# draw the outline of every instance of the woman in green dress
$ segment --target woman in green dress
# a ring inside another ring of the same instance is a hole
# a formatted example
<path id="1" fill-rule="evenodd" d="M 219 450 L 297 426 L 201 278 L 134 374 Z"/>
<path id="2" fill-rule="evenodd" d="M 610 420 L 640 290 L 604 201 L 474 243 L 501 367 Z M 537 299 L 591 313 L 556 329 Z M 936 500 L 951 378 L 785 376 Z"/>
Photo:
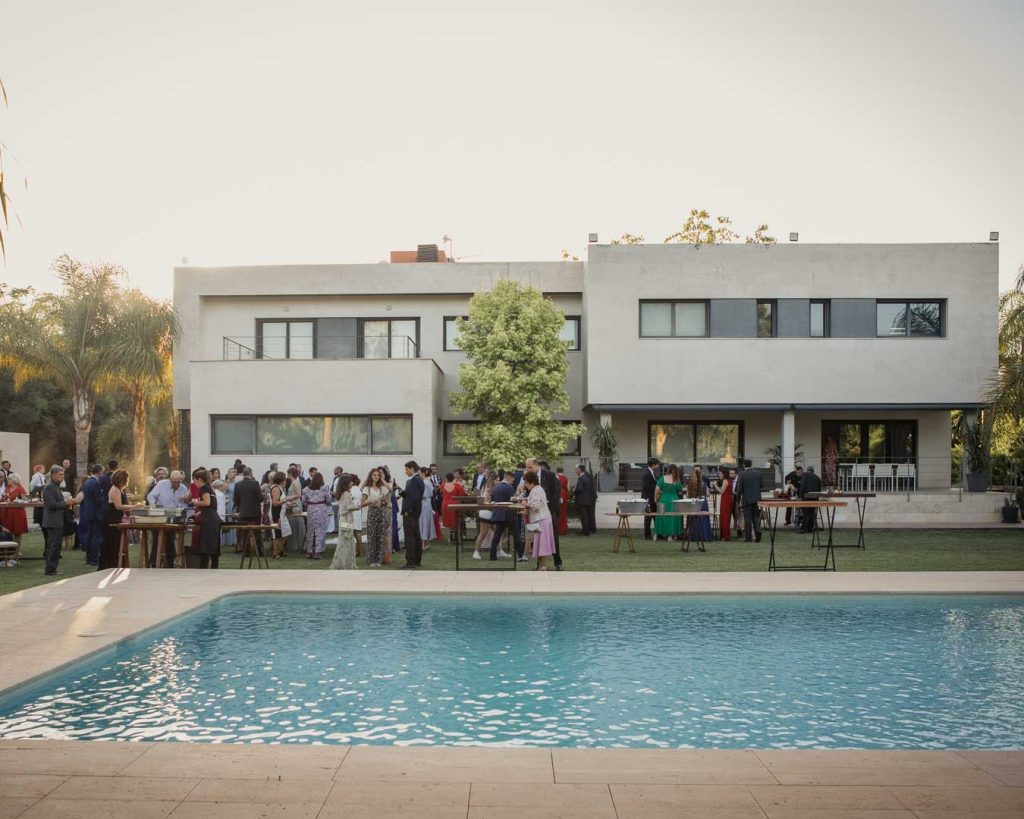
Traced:
<path id="1" fill-rule="evenodd" d="M 677 465 L 671 464 L 666 469 L 662 476 L 658 478 L 655 495 L 655 500 L 659 507 L 664 504 L 664 512 L 673 512 L 673 502 L 681 497 L 683 489 Z M 655 533 L 658 539 L 679 538 L 682 533 L 682 518 L 674 516 L 659 516 L 654 519 Z"/>

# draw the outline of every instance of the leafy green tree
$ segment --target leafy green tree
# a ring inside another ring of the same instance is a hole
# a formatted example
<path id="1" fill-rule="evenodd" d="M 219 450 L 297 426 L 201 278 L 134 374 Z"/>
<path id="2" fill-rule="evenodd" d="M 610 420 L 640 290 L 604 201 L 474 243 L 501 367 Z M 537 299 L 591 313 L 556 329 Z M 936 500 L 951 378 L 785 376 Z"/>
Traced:
<path id="1" fill-rule="evenodd" d="M 553 459 L 565 450 L 567 442 L 583 434 L 582 424 L 565 424 L 552 418 L 554 413 L 568 410 L 568 395 L 565 386 L 568 368 L 567 343 L 560 338 L 565 315 L 537 289 L 512 281 L 499 281 L 491 291 L 474 295 L 469 304 L 468 319 L 458 320 L 459 342 L 468 359 L 460 366 L 461 389 L 449 396 L 453 412 L 469 412 L 481 422 L 457 429 L 454 443 L 466 452 L 495 467 L 509 468 L 530 456 Z"/>
<path id="2" fill-rule="evenodd" d="M 644 235 L 635 235 L 627 233 L 623 233 L 619 239 L 613 239 L 611 242 L 612 245 L 634 245 L 643 244 L 645 240 Z"/>
<path id="3" fill-rule="evenodd" d="M 76 470 L 79 476 L 86 474 L 90 433 L 94 417 L 97 394 L 109 384 L 121 351 L 118 321 L 121 269 L 111 265 L 87 266 L 65 254 L 57 259 L 53 267 L 62 285 L 62 293 L 42 294 L 34 299 L 28 290 L 0 290 L 0 364 L 13 372 L 16 389 L 31 379 L 46 378 L 59 385 L 71 399 L 75 431 Z"/>

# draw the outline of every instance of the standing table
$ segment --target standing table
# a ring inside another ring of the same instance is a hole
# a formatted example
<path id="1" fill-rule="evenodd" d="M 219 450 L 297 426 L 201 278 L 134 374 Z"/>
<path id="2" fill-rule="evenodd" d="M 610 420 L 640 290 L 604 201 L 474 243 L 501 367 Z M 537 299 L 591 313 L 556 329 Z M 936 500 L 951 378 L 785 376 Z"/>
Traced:
<path id="1" fill-rule="evenodd" d="M 870 492 L 840 492 L 836 493 L 814 492 L 806 494 L 806 498 L 811 500 L 830 499 L 845 499 L 852 498 L 856 501 L 858 520 L 858 537 L 856 543 L 839 543 L 833 544 L 833 548 L 845 548 L 843 547 L 866 549 L 864 530 L 864 523 L 866 511 L 867 499 L 877 497 L 876 493 Z"/>
<path id="2" fill-rule="evenodd" d="M 239 541 L 242 546 L 240 568 L 246 568 L 245 563 L 246 557 L 250 560 L 247 568 L 252 568 L 253 557 L 255 557 L 258 568 L 270 568 L 269 560 L 263 544 L 262 533 L 266 531 L 277 531 L 281 528 L 279 524 L 222 524 L 221 530 L 235 530 L 239 535 Z"/>
<path id="3" fill-rule="evenodd" d="M 525 511 L 521 504 L 511 503 L 467 503 L 463 504 L 451 504 L 448 509 L 456 509 L 458 524 L 456 528 L 455 550 L 456 566 L 456 571 L 460 571 L 462 544 L 461 531 L 462 517 L 465 512 L 477 512 L 481 510 L 492 510 L 501 509 L 511 512 L 516 518 L 513 525 L 520 526 L 519 518 Z M 506 567 L 499 565 L 493 566 L 489 565 L 474 571 L 507 571 Z M 512 570 L 517 572 L 518 560 L 518 555 L 515 554 L 513 545 L 512 564 Z"/>
<path id="4" fill-rule="evenodd" d="M 774 514 L 769 513 L 771 518 L 770 537 L 771 546 L 768 571 L 786 570 L 817 570 L 828 571 L 830 562 L 832 571 L 836 570 L 832 535 L 836 510 L 847 506 L 847 502 L 824 500 L 798 500 L 782 498 L 772 498 L 759 501 L 760 508 L 766 510 L 774 510 Z M 779 510 L 787 507 L 812 510 L 817 514 L 817 510 L 821 510 L 827 523 L 828 535 L 824 566 L 816 565 L 796 565 L 780 566 L 775 561 L 775 548 L 778 514 Z"/>
<path id="5" fill-rule="evenodd" d="M 613 553 L 618 553 L 623 539 L 627 541 L 630 552 L 636 553 L 636 544 L 629 522 L 630 517 L 635 516 L 644 518 L 671 517 L 680 517 L 692 519 L 684 521 L 684 534 L 683 541 L 680 551 L 688 552 L 691 543 L 695 543 L 699 551 L 706 552 L 706 542 L 698 518 L 713 517 L 712 511 L 699 511 L 697 512 L 629 512 L 625 513 L 615 512 L 605 513 L 606 516 L 618 517 L 618 521 L 613 538 L 612 549 Z"/>
<path id="6" fill-rule="evenodd" d="M 148 521 L 144 519 L 139 519 L 132 522 L 112 524 L 112 526 L 121 531 L 118 562 L 118 568 L 130 568 L 128 532 L 132 530 L 140 531 L 141 535 L 138 554 L 138 567 L 145 568 L 149 566 L 149 535 L 153 533 L 155 541 L 155 566 L 161 568 L 165 558 L 166 535 L 171 535 L 175 551 L 170 567 L 187 568 L 185 557 L 184 534 L 191 529 L 189 525 L 159 521 Z"/>

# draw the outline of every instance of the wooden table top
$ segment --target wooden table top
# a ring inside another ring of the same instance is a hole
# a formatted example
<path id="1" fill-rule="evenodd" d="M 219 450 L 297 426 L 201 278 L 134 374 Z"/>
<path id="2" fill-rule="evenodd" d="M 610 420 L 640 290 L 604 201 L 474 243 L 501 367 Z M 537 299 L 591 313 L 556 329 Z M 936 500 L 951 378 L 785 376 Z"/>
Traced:
<path id="1" fill-rule="evenodd" d="M 181 523 L 171 523 L 164 521 L 157 521 L 137 520 L 133 522 L 124 522 L 111 524 L 114 528 L 125 529 L 151 529 L 174 530 L 185 530 L 191 527 L 189 524 Z"/>
<path id="2" fill-rule="evenodd" d="M 810 492 L 805 495 L 806 498 L 815 499 L 842 498 L 872 498 L 877 497 L 877 493 L 871 492 L 835 492 L 831 493 L 823 492 Z"/>
<path id="3" fill-rule="evenodd" d="M 844 507 L 849 505 L 841 501 L 817 500 L 806 500 L 779 498 L 771 498 L 769 499 L 763 499 L 758 502 L 760 506 L 773 507 L 806 508 L 821 508 Z"/>
<path id="4" fill-rule="evenodd" d="M 604 513 L 605 516 L 626 517 L 634 516 L 655 517 L 670 517 L 677 516 L 681 517 L 698 516 L 710 516 L 714 513 L 708 510 L 697 510 L 699 511 L 687 512 L 615 512 Z"/>
<path id="5" fill-rule="evenodd" d="M 34 508 L 43 506 L 43 502 L 40 500 L 34 500 L 30 501 L 21 502 L 13 501 L 6 501 L 0 502 L 0 508 Z"/>

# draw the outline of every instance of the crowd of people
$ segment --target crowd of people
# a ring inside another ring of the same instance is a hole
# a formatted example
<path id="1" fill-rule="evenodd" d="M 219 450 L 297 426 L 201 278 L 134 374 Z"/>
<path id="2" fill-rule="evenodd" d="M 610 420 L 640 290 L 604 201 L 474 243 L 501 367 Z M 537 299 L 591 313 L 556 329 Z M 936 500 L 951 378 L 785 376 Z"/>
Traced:
<path id="1" fill-rule="evenodd" d="M 477 506 L 473 559 L 536 561 L 538 570 L 546 570 L 548 559 L 561 571 L 560 537 L 567 534 L 569 501 L 575 497 L 583 537 L 596 532 L 596 490 L 583 464 L 577 467 L 573 490 L 561 467 L 553 471 L 546 461 L 530 458 L 509 471 L 480 464 L 471 479 L 460 469 L 441 475 L 436 464 L 420 467 L 414 460 L 405 464 L 405 481 L 393 476 L 385 464 L 372 469 L 363 479 L 336 466 L 330 479 L 313 466 L 306 470 L 297 462 L 281 470 L 275 462 L 259 479 L 239 458 L 228 470 L 200 467 L 192 471 L 190 483 L 183 472 L 158 466 L 146 480 L 141 495 L 131 497 L 127 491 L 130 475 L 114 460 L 92 466 L 80 487 L 68 460 L 47 470 L 37 464 L 27 488 L 5 461 L 0 473 L 0 500 L 32 497 L 42 502 L 32 512 L 44 535 L 45 574 L 56 575 L 64 541 L 73 537 L 73 548 L 84 550 L 86 563 L 101 570 L 119 566 L 122 532 L 118 527 L 146 505 L 179 514 L 193 524 L 184 555 L 191 568 L 217 568 L 222 550 L 242 551 L 244 544 L 235 526 L 258 525 L 269 528 L 268 552 L 274 561 L 301 554 L 308 560 L 325 560 L 329 535 L 336 535 L 337 542 L 330 569 L 355 569 L 360 557 L 373 569 L 390 563 L 405 550 L 405 568 L 419 568 L 432 543 L 465 539 L 466 515 L 457 513 L 457 504 L 467 501 Z M 18 542 L 28 530 L 27 509 L 1 509 L 0 525 Z M 176 559 L 169 549 L 161 566 L 172 567 Z M 153 543 L 148 564 L 156 568 L 158 556 Z M 265 548 L 261 537 L 255 548 Z"/>

